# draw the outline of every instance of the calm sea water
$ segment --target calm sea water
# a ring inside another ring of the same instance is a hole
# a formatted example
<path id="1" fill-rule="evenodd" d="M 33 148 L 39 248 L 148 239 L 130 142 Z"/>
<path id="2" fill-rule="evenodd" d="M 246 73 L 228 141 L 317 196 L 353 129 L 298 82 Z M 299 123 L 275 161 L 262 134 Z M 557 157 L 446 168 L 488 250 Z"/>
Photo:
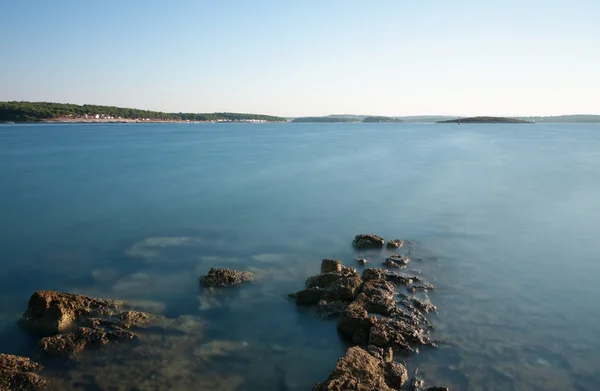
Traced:
<path id="1" fill-rule="evenodd" d="M 257 372 L 251 364 L 235 366 L 249 379 L 244 389 L 269 388 L 283 375 L 287 389 L 305 389 L 325 378 L 346 347 L 335 332 L 335 321 L 324 321 L 286 300 L 286 294 L 301 288 L 306 276 L 317 273 L 321 257 L 337 257 L 353 265 L 354 254 L 349 244 L 355 234 L 365 232 L 416 241 L 416 251 L 429 261 L 413 265 L 438 286 L 428 296 L 440 309 L 433 317 L 436 337 L 445 340 L 440 349 L 426 350 L 407 361 L 429 380 L 459 390 L 598 390 L 600 383 L 600 126 L 595 124 L 471 125 L 397 124 L 116 124 L 52 125 L 0 125 L 0 352 L 28 353 L 32 343 L 14 325 L 33 290 L 52 289 L 125 299 L 169 316 L 196 315 L 207 321 L 206 339 L 228 340 L 292 351 L 287 363 L 264 360 Z M 200 291 L 197 278 L 212 266 L 237 267 L 256 271 L 262 279 L 254 285 L 209 298 Z"/>

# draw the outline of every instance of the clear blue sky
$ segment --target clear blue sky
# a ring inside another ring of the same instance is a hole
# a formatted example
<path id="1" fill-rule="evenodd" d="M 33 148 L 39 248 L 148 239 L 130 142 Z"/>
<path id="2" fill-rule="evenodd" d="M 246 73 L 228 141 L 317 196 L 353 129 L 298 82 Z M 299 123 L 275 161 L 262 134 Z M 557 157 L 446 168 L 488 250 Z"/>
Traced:
<path id="1" fill-rule="evenodd" d="M 361 0 L 183 1 L 122 0 L 118 1 L 56 1 L 0 0 L 0 100 L 21 100 L 103 104 L 169 111 L 206 112 L 221 111 L 252 112 L 292 116 L 344 113 L 391 115 L 447 114 L 460 115 L 548 115 L 568 113 L 600 113 L 600 0 L 509 0 L 497 1 L 473 0 L 365 1 Z"/>

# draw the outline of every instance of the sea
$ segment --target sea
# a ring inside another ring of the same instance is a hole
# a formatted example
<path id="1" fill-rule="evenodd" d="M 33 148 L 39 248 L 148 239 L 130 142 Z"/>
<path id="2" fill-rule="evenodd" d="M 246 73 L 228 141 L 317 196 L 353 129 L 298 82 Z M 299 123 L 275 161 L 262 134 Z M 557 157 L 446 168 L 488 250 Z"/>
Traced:
<path id="1" fill-rule="evenodd" d="M 375 233 L 385 238 L 409 240 L 415 258 L 409 268 L 437 287 L 423 295 L 439 308 L 430 318 L 439 348 L 420 348 L 417 355 L 396 357 L 431 384 L 458 390 L 600 390 L 600 124 L 319 124 L 267 123 L 185 124 L 0 124 L 0 352 L 37 357 L 35 341 L 16 324 L 34 291 L 48 289 L 123 300 L 155 314 L 192 319 L 203 329 L 179 344 L 183 349 L 148 369 L 121 351 L 119 359 L 103 358 L 112 348 L 103 346 L 93 358 L 49 375 L 69 389 L 278 390 L 309 390 L 317 382 L 325 380 L 348 345 L 336 332 L 336 319 L 321 319 L 312 308 L 299 308 L 287 295 L 302 288 L 307 277 L 318 273 L 322 258 L 335 258 L 360 270 L 351 241 L 359 233 Z M 253 271 L 258 278 L 251 284 L 215 291 L 202 290 L 198 279 L 213 266 Z M 128 363 L 130 370 L 121 373 L 106 362 Z M 371 255 L 371 266 L 378 266 L 384 253 Z"/>

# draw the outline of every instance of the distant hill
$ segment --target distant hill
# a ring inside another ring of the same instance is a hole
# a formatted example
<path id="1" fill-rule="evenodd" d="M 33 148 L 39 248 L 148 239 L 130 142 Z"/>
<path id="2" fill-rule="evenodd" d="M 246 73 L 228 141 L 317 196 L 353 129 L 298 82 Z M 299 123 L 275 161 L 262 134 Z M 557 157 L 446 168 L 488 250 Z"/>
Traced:
<path id="1" fill-rule="evenodd" d="M 363 122 L 357 118 L 351 117 L 353 118 L 346 117 L 328 116 L 323 117 L 303 117 L 295 118 L 290 122 L 297 123 L 342 123 Z"/>
<path id="2" fill-rule="evenodd" d="M 400 119 L 391 117 L 379 116 L 370 116 L 365 118 L 364 118 L 362 122 L 365 123 L 399 123 L 404 122 Z"/>
<path id="3" fill-rule="evenodd" d="M 230 113 L 169 113 L 109 106 L 67 104 L 44 102 L 0 102 L 0 122 L 30 122 L 61 119 L 73 119 L 93 117 L 103 119 L 140 119 L 164 121 L 253 121 L 286 122 L 285 118 L 273 116 L 256 114 Z"/>
<path id="4" fill-rule="evenodd" d="M 559 116 L 543 116 L 521 117 L 516 117 L 523 120 L 536 122 L 549 123 L 600 123 L 600 115 L 563 115 Z"/>
<path id="5" fill-rule="evenodd" d="M 436 123 L 475 123 L 482 124 L 505 123 L 532 123 L 531 121 L 527 121 L 519 119 L 503 117 L 477 116 L 479 117 L 472 117 L 460 118 L 448 120 L 439 121 Z"/>

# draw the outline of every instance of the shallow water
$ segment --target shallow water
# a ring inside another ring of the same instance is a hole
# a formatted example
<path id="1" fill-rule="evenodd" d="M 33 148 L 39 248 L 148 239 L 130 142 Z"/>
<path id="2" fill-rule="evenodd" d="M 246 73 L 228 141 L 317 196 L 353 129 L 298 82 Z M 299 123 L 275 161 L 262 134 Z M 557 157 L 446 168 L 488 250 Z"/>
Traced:
<path id="1" fill-rule="evenodd" d="M 373 232 L 389 238 L 415 239 L 415 254 L 428 260 L 413 263 L 438 289 L 427 294 L 440 311 L 433 317 L 435 336 L 446 342 L 438 349 L 427 349 L 407 361 L 410 368 L 418 367 L 427 380 L 459 390 L 596 390 L 600 381 L 600 283 L 600 209 L 600 126 L 594 124 L 468 125 L 402 124 L 52 124 L 44 125 L 0 125 L 0 352 L 31 354 L 33 344 L 15 325 L 33 290 L 53 289 L 128 300 L 143 308 L 169 316 L 190 315 L 204 319 L 202 337 L 195 339 L 189 355 L 217 380 L 201 386 L 217 389 L 309 389 L 314 382 L 324 379 L 346 347 L 336 334 L 334 321 L 322 321 L 310 310 L 298 309 L 285 295 L 302 287 L 305 277 L 318 272 L 320 258 L 336 257 L 351 265 L 355 256 L 349 244 L 356 233 Z M 254 270 L 260 278 L 255 285 L 214 293 L 200 291 L 197 278 L 213 265 Z M 198 353 L 220 341 L 223 346 L 243 346 L 247 353 L 232 353 L 238 360 L 198 360 Z M 182 365 L 181 373 L 171 379 L 183 390 L 191 376 Z M 89 369 L 102 379 L 108 367 L 90 364 Z"/>

